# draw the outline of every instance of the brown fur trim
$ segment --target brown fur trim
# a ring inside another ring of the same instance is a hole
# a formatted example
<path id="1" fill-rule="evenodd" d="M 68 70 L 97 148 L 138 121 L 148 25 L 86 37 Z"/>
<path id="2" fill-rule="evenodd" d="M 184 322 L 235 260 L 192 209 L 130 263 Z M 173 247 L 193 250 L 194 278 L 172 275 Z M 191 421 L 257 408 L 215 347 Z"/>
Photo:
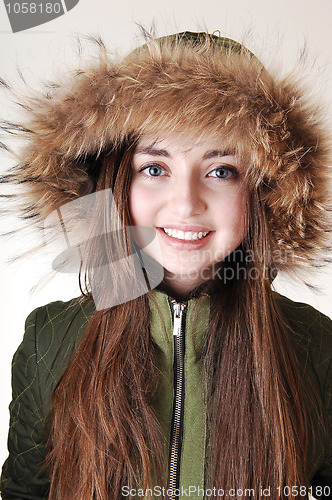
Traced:
<path id="1" fill-rule="evenodd" d="M 271 248 L 278 251 L 278 257 L 271 260 L 271 264 L 281 269 L 303 263 L 315 264 L 322 256 L 322 250 L 327 249 L 330 224 L 328 213 L 328 171 L 330 159 L 329 139 L 320 122 L 320 116 L 315 106 L 309 104 L 296 82 L 289 77 L 279 81 L 271 77 L 258 60 L 246 49 L 222 48 L 205 36 L 201 43 L 166 38 L 152 41 L 119 63 L 113 62 L 103 50 L 95 66 L 77 72 L 70 82 L 56 85 L 44 95 L 30 97 L 23 103 L 29 110 L 27 122 L 17 132 L 28 138 L 28 145 L 21 153 L 18 165 L 6 179 L 26 184 L 28 194 L 28 214 L 40 221 L 56 208 L 70 200 L 92 191 L 91 159 L 117 146 L 129 135 L 155 134 L 160 137 L 173 132 L 190 136 L 194 140 L 208 138 L 218 139 L 237 154 L 247 167 L 248 179 L 252 186 L 259 189 L 266 210 L 271 240 Z"/>

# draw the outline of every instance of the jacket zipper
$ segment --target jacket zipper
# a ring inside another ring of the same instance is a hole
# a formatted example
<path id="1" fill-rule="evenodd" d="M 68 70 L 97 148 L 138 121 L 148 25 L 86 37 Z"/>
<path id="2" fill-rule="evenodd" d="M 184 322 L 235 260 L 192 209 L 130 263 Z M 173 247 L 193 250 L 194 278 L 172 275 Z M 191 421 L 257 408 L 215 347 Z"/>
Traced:
<path id="1" fill-rule="evenodd" d="M 174 350 L 174 361 L 175 365 L 174 376 L 174 392 L 173 413 L 170 448 L 169 473 L 168 489 L 171 493 L 168 498 L 171 500 L 177 500 L 178 496 L 174 491 L 179 488 L 180 464 L 183 426 L 184 394 L 184 349 L 183 320 L 186 308 L 186 304 L 170 299 L 170 302 L 173 314 L 173 328 Z"/>

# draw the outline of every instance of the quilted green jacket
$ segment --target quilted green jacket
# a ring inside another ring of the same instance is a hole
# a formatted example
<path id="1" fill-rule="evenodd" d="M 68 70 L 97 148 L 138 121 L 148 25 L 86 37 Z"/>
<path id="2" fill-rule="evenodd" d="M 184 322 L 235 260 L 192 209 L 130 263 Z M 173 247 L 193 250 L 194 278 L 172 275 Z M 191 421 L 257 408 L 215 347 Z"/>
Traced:
<path id="1" fill-rule="evenodd" d="M 44 457 L 44 418 L 47 413 L 50 394 L 72 356 L 93 311 L 93 306 L 85 300 L 75 299 L 66 303 L 58 301 L 36 309 L 27 318 L 25 336 L 13 359 L 12 372 L 13 398 L 10 405 L 9 456 L 3 467 L 1 483 L 3 500 L 17 500 L 21 499 L 40 500 L 48 497 L 49 479 L 45 473 L 36 476 Z M 197 305 L 197 299 L 188 300 L 185 324 L 184 376 L 185 386 L 183 425 L 179 483 L 182 490 L 181 498 L 186 498 L 191 485 L 191 498 L 197 499 L 203 496 L 197 491 L 204 486 L 205 440 L 205 415 L 202 386 L 202 359 L 200 355 L 204 333 L 207 327 L 209 315 L 209 299 L 206 295 Z M 282 314 L 291 328 L 296 355 L 300 358 L 301 366 L 308 370 L 328 412 L 332 417 L 332 321 L 309 306 L 291 301 L 281 296 L 277 295 Z M 153 290 L 155 301 L 151 301 L 152 336 L 156 344 L 162 373 L 159 390 L 155 404 L 157 413 L 166 436 L 170 436 L 173 408 L 173 362 L 174 356 L 173 333 L 173 318 L 170 303 L 166 294 Z M 323 438 L 319 429 L 315 429 L 317 440 L 315 448 L 310 450 L 309 462 L 311 466 L 310 483 L 322 487 L 315 496 L 322 492 L 322 498 L 328 498 L 332 491 L 332 430 L 330 426 L 328 438 Z M 192 335 L 194 321 L 196 334 Z"/>

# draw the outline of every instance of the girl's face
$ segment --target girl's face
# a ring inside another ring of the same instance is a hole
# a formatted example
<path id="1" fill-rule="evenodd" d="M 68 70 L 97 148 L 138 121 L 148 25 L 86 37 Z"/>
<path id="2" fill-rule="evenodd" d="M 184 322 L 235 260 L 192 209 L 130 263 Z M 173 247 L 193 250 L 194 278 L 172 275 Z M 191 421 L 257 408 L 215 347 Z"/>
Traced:
<path id="1" fill-rule="evenodd" d="M 212 277 L 214 272 L 218 270 L 218 263 L 238 247 L 247 232 L 246 211 L 248 194 L 244 181 L 243 169 L 232 152 L 225 151 L 221 143 L 207 141 L 194 143 L 177 138 L 172 135 L 162 140 L 156 140 L 152 137 L 147 137 L 140 140 L 134 152 L 132 165 L 133 175 L 129 199 L 130 203 L 130 210 L 134 225 L 151 227 L 156 229 L 159 246 L 153 243 L 146 247 L 145 251 L 159 262 L 165 268 L 165 282 L 170 289 L 184 295 L 197 286 Z"/>

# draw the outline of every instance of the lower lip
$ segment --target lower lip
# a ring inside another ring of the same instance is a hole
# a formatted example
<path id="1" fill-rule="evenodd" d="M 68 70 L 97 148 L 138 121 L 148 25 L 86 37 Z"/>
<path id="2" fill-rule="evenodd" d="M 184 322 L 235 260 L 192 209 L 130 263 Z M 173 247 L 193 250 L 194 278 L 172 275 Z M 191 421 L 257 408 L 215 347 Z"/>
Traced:
<path id="1" fill-rule="evenodd" d="M 161 236 L 163 240 L 170 246 L 176 249 L 183 250 L 188 250 L 190 251 L 199 249 L 206 245 L 210 240 L 214 232 L 215 231 L 210 231 L 210 233 L 206 236 L 201 239 L 193 240 L 185 240 L 179 239 L 172 237 L 165 233 L 163 229 L 158 227 L 157 230 Z"/>

